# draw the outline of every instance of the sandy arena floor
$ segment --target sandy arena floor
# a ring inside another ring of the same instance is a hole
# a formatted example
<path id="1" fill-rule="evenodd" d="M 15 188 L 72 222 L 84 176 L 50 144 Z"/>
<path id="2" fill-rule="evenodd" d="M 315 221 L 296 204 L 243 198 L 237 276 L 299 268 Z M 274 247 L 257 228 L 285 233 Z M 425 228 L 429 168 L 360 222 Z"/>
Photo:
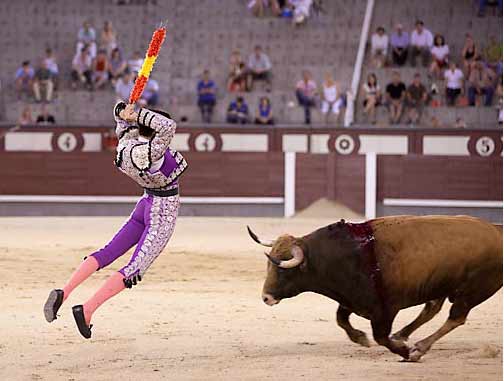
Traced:
<path id="1" fill-rule="evenodd" d="M 263 250 L 248 238 L 244 225 L 250 223 L 259 234 L 274 236 L 283 232 L 306 233 L 331 221 L 324 219 L 259 219 L 181 218 L 169 247 L 154 264 L 139 287 L 124 292 L 100 308 L 94 316 L 93 339 L 86 341 L 78 334 L 71 315 L 71 306 L 85 301 L 112 271 L 127 261 L 127 254 L 109 269 L 100 271 L 77 289 L 60 311 L 61 316 L 50 325 L 43 318 L 42 307 L 50 289 L 61 286 L 83 257 L 104 244 L 122 224 L 123 218 L 1 218 L 0 223 L 0 324 L 0 380 L 290 380 L 502 380 L 502 291 L 473 310 L 467 323 L 439 341 L 420 363 L 404 363 L 386 349 L 375 345 L 367 349 L 351 343 L 335 322 L 336 303 L 315 294 L 305 294 L 270 307 L 263 304 L 260 295 L 265 269 Z M 412 337 L 413 342 L 433 332 L 447 317 L 448 303 L 441 313 Z M 418 307 L 401 312 L 394 328 L 411 321 L 419 311 Z M 371 334 L 368 321 L 352 317 L 353 325 Z"/>

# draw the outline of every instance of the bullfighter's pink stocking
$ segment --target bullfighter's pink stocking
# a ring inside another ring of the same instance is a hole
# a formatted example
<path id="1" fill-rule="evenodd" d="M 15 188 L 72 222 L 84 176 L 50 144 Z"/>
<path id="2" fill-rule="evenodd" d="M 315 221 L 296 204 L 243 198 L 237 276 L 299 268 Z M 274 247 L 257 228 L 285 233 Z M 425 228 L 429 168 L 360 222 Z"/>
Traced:
<path id="1" fill-rule="evenodd" d="M 123 281 L 124 277 L 121 273 L 117 272 L 110 276 L 100 289 L 94 294 L 92 298 L 87 301 L 83 306 L 85 319 L 88 326 L 90 325 L 91 318 L 96 309 L 106 301 L 126 288 Z"/>
<path id="2" fill-rule="evenodd" d="M 92 274 L 99 268 L 98 262 L 92 255 L 85 260 L 81 264 L 75 271 L 63 289 L 63 301 L 65 301 L 74 289 L 88 278 Z"/>

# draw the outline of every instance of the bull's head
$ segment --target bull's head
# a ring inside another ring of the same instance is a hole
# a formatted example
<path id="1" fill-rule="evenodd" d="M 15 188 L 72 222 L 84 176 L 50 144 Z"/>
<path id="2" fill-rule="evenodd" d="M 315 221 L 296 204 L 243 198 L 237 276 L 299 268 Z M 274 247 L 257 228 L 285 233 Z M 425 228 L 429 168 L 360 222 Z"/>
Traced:
<path id="1" fill-rule="evenodd" d="M 275 240 L 262 240 L 247 226 L 249 234 L 254 241 L 266 247 L 271 248 L 270 252 L 265 254 L 268 259 L 267 270 L 267 276 L 263 288 L 263 292 L 262 296 L 264 303 L 271 306 L 279 303 L 281 299 L 293 297 L 303 291 L 301 287 L 303 277 L 302 274 L 306 266 L 306 259 L 301 244 L 301 240 L 289 235 L 285 235 L 281 236 Z"/>

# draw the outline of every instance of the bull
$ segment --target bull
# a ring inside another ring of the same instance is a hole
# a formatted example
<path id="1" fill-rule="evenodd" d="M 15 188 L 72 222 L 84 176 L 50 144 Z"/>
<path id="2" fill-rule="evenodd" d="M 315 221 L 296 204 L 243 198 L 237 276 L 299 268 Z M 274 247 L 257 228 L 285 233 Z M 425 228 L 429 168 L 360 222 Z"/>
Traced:
<path id="1" fill-rule="evenodd" d="M 347 223 L 343 220 L 319 229 L 302 237 L 283 235 L 273 241 L 261 239 L 247 226 L 251 238 L 258 243 L 272 249 L 268 254 L 267 275 L 263 288 L 263 302 L 270 306 L 277 304 L 283 299 L 293 297 L 304 292 L 314 292 L 339 302 L 336 315 L 337 324 L 345 330 L 350 340 L 364 346 L 371 346 L 366 334 L 351 325 L 349 318 L 352 313 L 370 320 L 374 341 L 410 361 L 418 361 L 436 341 L 457 327 L 464 324 L 470 310 L 495 294 L 502 286 L 502 226 L 491 224 L 479 219 L 467 216 L 392 216 L 374 219 L 360 224 Z M 447 321 L 434 333 L 409 347 L 407 343 L 409 336 L 438 313 L 446 299 L 452 303 Z M 425 303 L 424 308 L 415 320 L 391 336 L 392 322 L 401 309 Z"/>

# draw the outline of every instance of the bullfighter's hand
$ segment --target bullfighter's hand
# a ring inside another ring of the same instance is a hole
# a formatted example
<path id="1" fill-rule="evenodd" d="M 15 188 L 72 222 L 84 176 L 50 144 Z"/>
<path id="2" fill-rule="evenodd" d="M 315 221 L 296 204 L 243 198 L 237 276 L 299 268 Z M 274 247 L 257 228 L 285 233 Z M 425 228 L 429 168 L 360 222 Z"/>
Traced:
<path id="1" fill-rule="evenodd" d="M 129 123 L 131 123 L 135 122 L 137 118 L 137 114 L 134 110 L 134 104 L 128 104 L 119 114 L 120 118 L 124 120 Z"/>

